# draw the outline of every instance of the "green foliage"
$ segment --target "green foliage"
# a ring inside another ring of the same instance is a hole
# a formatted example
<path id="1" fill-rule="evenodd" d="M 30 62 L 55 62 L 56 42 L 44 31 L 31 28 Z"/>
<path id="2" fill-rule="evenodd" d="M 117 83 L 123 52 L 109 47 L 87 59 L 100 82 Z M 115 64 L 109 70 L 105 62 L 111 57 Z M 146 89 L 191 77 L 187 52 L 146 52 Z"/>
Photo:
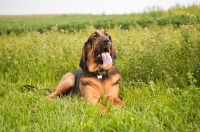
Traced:
<path id="1" fill-rule="evenodd" d="M 160 23 L 158 18 L 152 18 L 148 21 L 148 25 L 140 25 L 130 20 L 128 24 L 124 24 L 118 19 L 112 23 L 112 19 L 103 19 L 102 24 L 106 23 L 108 28 L 107 31 L 112 37 L 117 54 L 116 65 L 120 71 L 122 76 L 120 91 L 120 97 L 125 101 L 125 107 L 113 106 L 104 100 L 100 102 L 105 104 L 108 110 L 106 114 L 100 114 L 100 108 L 88 103 L 78 96 L 57 98 L 54 100 L 49 100 L 45 97 L 50 93 L 44 88 L 55 88 L 62 75 L 69 71 L 80 69 L 78 65 L 80 59 L 82 47 L 87 38 L 96 28 L 96 22 L 91 21 L 89 26 L 79 30 L 73 27 L 59 29 L 59 24 L 56 26 L 50 26 L 51 30 L 43 29 L 40 32 L 33 29 L 24 31 L 19 34 L 2 32 L 0 39 L 0 100 L 1 104 L 0 109 L 0 131 L 85 131 L 192 131 L 200 131 L 200 103 L 199 99 L 200 95 L 200 25 L 197 16 L 190 13 L 183 17 L 188 21 L 185 23 L 180 23 L 180 26 L 169 23 Z M 35 85 L 36 89 L 29 91 L 22 86 L 26 84 Z M 163 15 L 161 11 L 158 15 L 155 11 L 152 15 L 156 16 Z M 86 19 L 80 17 L 79 19 L 87 23 Z M 182 9 L 177 7 L 180 14 Z M 159 19 L 168 19 L 164 16 Z M 128 14 L 123 17 L 130 18 Z M 177 15 L 175 12 L 171 17 Z M 135 21 L 140 21 L 137 17 Z M 144 14 L 144 18 L 148 13 Z M 70 21 L 76 24 L 75 21 Z"/>
<path id="2" fill-rule="evenodd" d="M 26 32 L 18 36 L 12 35 L 7 36 L 5 35 L 1 37 L 1 49 L 0 53 L 1 57 L 0 61 L 1 65 L 0 71 L 3 78 L 7 79 L 11 79 L 10 81 L 14 83 L 18 82 L 18 81 L 22 80 L 28 83 L 34 83 L 42 78 L 50 81 L 49 79 L 55 78 L 61 73 L 78 68 L 77 65 L 80 58 L 81 53 L 77 54 L 76 50 L 81 49 L 82 43 L 85 42 L 81 39 L 78 40 L 79 36 L 71 34 L 66 34 L 58 31 L 56 27 L 52 27 L 51 30 L 42 34 L 36 31 Z M 71 69 L 65 69 L 65 67 L 71 67 Z M 74 59 L 68 58 L 69 55 Z M 50 73 L 54 70 L 54 74 Z"/>
<path id="3" fill-rule="evenodd" d="M 158 24 L 159 25 L 163 26 L 169 24 L 174 25 L 175 27 L 179 26 L 183 24 L 187 24 L 189 21 L 188 16 L 187 18 L 187 13 L 195 15 L 198 22 L 200 22 L 200 16 L 199 14 L 200 10 L 200 6 L 196 4 L 186 7 L 178 5 L 169 9 L 168 11 L 165 11 L 159 8 L 154 7 L 147 10 L 146 12 L 137 14 L 115 15 L 73 15 L 51 16 L 46 16 L 42 17 L 40 16 L 24 17 L 8 18 L 4 18 L 4 17 L 0 19 L 0 34 L 6 33 L 8 34 L 12 32 L 19 34 L 25 31 L 36 30 L 40 32 L 44 32 L 44 28 L 46 30 L 50 30 L 52 26 L 58 25 L 57 26 L 59 31 L 60 30 L 67 30 L 73 32 L 73 30 L 79 30 L 84 29 L 89 27 L 102 28 L 111 29 L 115 27 L 116 26 L 120 27 L 120 29 L 129 29 L 138 25 L 145 27 L 152 25 L 152 24 L 151 20 L 155 19 Z"/>
<path id="4" fill-rule="evenodd" d="M 122 74 L 125 79 L 130 83 L 136 84 L 139 82 L 143 82 L 147 83 L 152 80 L 155 82 L 158 81 L 162 81 L 167 82 L 172 85 L 183 87 L 188 85 L 187 77 L 187 73 L 194 73 L 194 77 L 199 80 L 200 54 L 199 52 L 200 46 L 199 38 L 200 34 L 200 28 L 199 24 L 196 20 L 194 15 L 189 15 L 188 18 L 191 21 L 185 25 L 181 25 L 180 28 L 175 28 L 170 25 L 163 27 L 158 26 L 156 23 L 148 28 L 142 29 L 139 27 L 130 29 L 130 30 L 121 31 L 114 37 L 118 38 L 117 40 L 117 48 L 119 56 L 120 65 L 118 66 L 123 70 Z M 116 32 L 121 29 L 115 29 L 115 33 Z M 199 86 L 200 82 L 198 80 L 197 85 Z"/>

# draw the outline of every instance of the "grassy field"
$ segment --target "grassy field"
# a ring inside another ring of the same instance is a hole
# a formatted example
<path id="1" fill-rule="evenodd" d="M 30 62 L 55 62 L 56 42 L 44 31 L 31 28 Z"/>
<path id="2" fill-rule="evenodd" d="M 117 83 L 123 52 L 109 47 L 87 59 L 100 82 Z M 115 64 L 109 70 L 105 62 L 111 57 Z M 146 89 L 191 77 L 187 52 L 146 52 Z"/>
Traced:
<path id="1" fill-rule="evenodd" d="M 59 132 L 64 131 L 125 131 L 153 131 L 175 131 L 200 132 L 200 51 L 200 25 L 195 15 L 189 14 L 187 16 L 188 22 L 178 27 L 168 24 L 164 26 L 159 26 L 154 20 L 150 26 L 144 28 L 137 25 L 126 30 L 117 25 L 112 28 L 107 29 L 108 33 L 112 36 L 117 54 L 116 64 L 122 75 L 120 94 L 120 98 L 124 100 L 125 106 L 121 107 L 117 106 L 112 106 L 102 98 L 101 103 L 106 105 L 108 109 L 107 114 L 101 114 L 100 108 L 93 106 L 86 102 L 80 96 L 57 98 L 54 100 L 50 100 L 45 97 L 50 93 L 46 88 L 55 88 L 62 75 L 69 71 L 73 70 L 80 69 L 78 65 L 80 59 L 82 46 L 89 36 L 96 28 L 92 26 L 71 32 L 67 30 L 58 30 L 58 26 L 52 26 L 50 31 L 45 29 L 43 33 L 33 30 L 27 30 L 19 34 L 11 33 L 2 33 L 0 37 L 0 100 L 1 104 L 0 109 L 0 131 L 4 132 L 11 131 L 55 131 Z M 35 86 L 35 90 L 28 90 L 22 86 L 27 84 Z"/>
<path id="2" fill-rule="evenodd" d="M 186 7 L 177 4 L 176 6 L 172 7 L 166 11 L 158 7 L 147 8 L 145 12 L 141 13 L 134 14 L 114 15 L 103 15 L 105 14 L 99 15 L 83 15 L 78 14 L 74 15 L 73 14 L 69 15 L 46 15 L 20 16 L 0 16 L 0 34 L 5 33 L 9 34 L 13 32 L 19 34 L 25 31 L 29 31 L 36 30 L 40 32 L 44 32 L 51 29 L 51 27 L 57 25 L 58 30 L 67 30 L 70 32 L 74 32 L 74 30 L 78 30 L 85 29 L 89 27 L 102 28 L 113 28 L 116 26 L 120 27 L 120 29 L 129 29 L 132 27 L 140 26 L 144 28 L 152 25 L 152 21 L 156 22 L 158 25 L 163 26 L 170 24 L 178 28 L 182 24 L 187 24 L 190 20 L 187 14 L 192 14 L 196 16 L 196 20 L 200 23 L 200 4 L 198 3 Z"/>

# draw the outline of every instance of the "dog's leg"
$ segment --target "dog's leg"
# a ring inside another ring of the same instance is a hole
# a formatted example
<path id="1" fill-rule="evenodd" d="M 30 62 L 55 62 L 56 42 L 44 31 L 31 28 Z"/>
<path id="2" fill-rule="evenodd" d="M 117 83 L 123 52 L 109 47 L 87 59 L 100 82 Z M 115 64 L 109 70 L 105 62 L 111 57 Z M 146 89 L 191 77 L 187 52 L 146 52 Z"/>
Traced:
<path id="1" fill-rule="evenodd" d="M 81 94 L 84 99 L 92 104 L 93 105 L 102 107 L 101 108 L 101 112 L 104 113 L 106 112 L 106 107 L 103 105 L 99 103 L 100 97 L 100 92 L 98 88 L 93 85 L 94 86 L 86 85 L 88 86 L 83 87 L 85 88 L 81 87 L 80 91 L 81 89 Z"/>
<path id="2" fill-rule="evenodd" d="M 94 105 L 99 106 L 101 107 L 101 111 L 102 113 L 106 113 L 106 106 L 103 105 L 99 103 L 99 99 L 97 98 L 92 98 L 94 99 L 90 99 L 89 102 L 90 102 Z"/>
<path id="3" fill-rule="evenodd" d="M 75 79 L 75 77 L 73 73 L 69 72 L 70 73 L 65 74 L 60 81 L 55 91 L 55 92 L 52 93 L 47 97 L 53 99 L 54 97 L 59 95 L 60 94 L 64 93 L 68 91 L 73 87 L 74 87 Z"/>
<path id="4" fill-rule="evenodd" d="M 124 103 L 122 100 L 117 97 L 116 97 L 109 96 L 105 98 L 114 105 L 123 105 Z"/>

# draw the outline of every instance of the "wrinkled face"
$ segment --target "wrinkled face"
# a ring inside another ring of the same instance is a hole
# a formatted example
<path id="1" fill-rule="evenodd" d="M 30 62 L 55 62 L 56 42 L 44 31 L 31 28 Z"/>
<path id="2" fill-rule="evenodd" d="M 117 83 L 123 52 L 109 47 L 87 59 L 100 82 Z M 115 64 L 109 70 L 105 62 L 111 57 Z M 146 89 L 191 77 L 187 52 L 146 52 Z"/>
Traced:
<path id="1" fill-rule="evenodd" d="M 91 46 L 93 53 L 94 58 L 95 56 L 95 61 L 98 63 L 103 63 L 101 55 L 104 51 L 106 53 L 107 51 L 110 55 L 112 52 L 112 42 L 110 34 L 109 36 L 108 33 L 103 29 L 99 29 L 101 30 L 97 30 L 89 37 L 88 41 L 89 39 L 90 44 L 92 44 Z"/>
<path id="2" fill-rule="evenodd" d="M 94 63 L 98 64 L 102 64 L 103 62 L 102 57 L 102 53 L 110 54 L 111 57 L 113 61 L 116 57 L 115 51 L 114 47 L 112 43 L 112 39 L 110 35 L 103 29 L 99 29 L 101 30 L 95 30 L 93 34 L 90 35 L 88 39 L 85 43 L 83 47 L 81 59 L 80 64 L 79 64 L 83 70 L 88 68 L 91 65 L 95 65 Z"/>

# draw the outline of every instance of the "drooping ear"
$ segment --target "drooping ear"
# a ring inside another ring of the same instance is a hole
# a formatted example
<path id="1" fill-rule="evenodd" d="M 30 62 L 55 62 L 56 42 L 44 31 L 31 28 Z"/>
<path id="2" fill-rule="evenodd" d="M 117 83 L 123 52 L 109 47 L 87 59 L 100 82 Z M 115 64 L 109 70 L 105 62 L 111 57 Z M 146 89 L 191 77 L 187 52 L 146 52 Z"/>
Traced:
<path id="1" fill-rule="evenodd" d="M 112 53 L 110 53 L 113 60 L 113 62 L 115 58 L 116 60 L 116 54 L 114 46 L 112 42 L 112 38 L 113 37 L 109 36 L 109 39 L 111 43 L 111 50 L 110 48 L 111 52 Z"/>
<path id="2" fill-rule="evenodd" d="M 82 49 L 82 53 L 79 65 L 82 69 L 84 72 L 87 68 L 87 56 L 86 58 L 87 54 L 87 48 L 86 50 L 88 41 L 86 43 L 85 41 L 83 48 Z"/>
<path id="3" fill-rule="evenodd" d="M 114 62 L 114 58 L 115 60 L 117 56 L 116 55 L 115 49 L 113 45 L 111 47 L 111 56 Z"/>

